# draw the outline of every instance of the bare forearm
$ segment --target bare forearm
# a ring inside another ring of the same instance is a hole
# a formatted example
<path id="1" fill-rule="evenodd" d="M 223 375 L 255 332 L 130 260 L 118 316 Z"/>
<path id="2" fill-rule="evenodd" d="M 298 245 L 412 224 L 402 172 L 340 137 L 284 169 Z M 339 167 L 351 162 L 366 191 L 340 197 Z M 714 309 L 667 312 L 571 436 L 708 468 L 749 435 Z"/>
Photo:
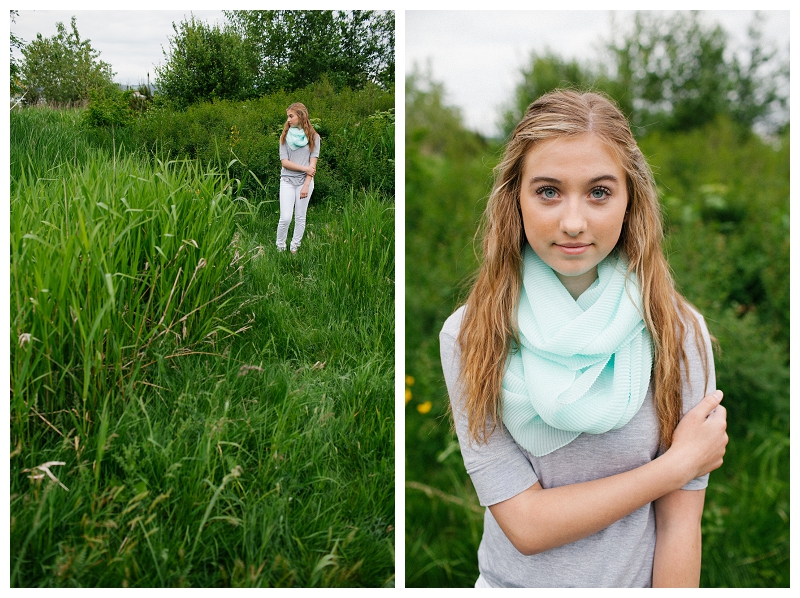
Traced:
<path id="1" fill-rule="evenodd" d="M 542 489 L 539 483 L 510 499 L 490 506 L 492 514 L 507 537 L 522 554 L 536 554 L 586 537 L 610 525 L 639 508 L 672 492 L 672 500 L 664 501 L 670 508 L 661 509 L 663 513 L 680 513 L 683 507 L 682 501 L 690 499 L 692 492 L 675 493 L 692 479 L 721 467 L 728 439 L 726 431 L 726 409 L 719 404 L 723 393 L 716 391 L 705 397 L 684 416 L 674 432 L 672 445 L 663 455 L 648 463 L 630 471 L 597 480 L 549 489 Z M 701 500 L 699 514 L 703 513 Z"/>
<path id="2" fill-rule="evenodd" d="M 695 491 L 679 490 L 666 495 L 655 502 L 656 520 L 656 543 L 653 567 L 652 587 L 699 587 L 702 547 L 701 530 L 701 522 L 705 491 L 701 490 Z"/>
<path id="3" fill-rule="evenodd" d="M 319 158 L 313 157 L 310 160 L 310 166 L 313 170 L 314 174 L 316 172 L 316 168 L 318 159 Z M 314 175 L 307 173 L 304 184 L 307 188 L 310 184 L 314 177 Z"/>
<path id="4" fill-rule="evenodd" d="M 282 159 L 281 162 L 282 166 L 287 169 L 300 172 L 306 172 L 307 167 L 293 162 L 287 159 Z"/>
<path id="5" fill-rule="evenodd" d="M 688 481 L 680 467 L 666 454 L 653 461 L 633 470 L 598 480 L 543 490 L 538 483 L 523 493 L 509 500 L 490 507 L 493 514 L 511 542 L 524 554 L 536 554 L 584 538 L 601 530 L 641 507 L 682 486 Z"/>
<path id="6" fill-rule="evenodd" d="M 680 540 L 676 537 L 657 535 L 653 569 L 652 587 L 699 587 L 701 567 L 701 536 L 699 526 L 694 533 Z"/>

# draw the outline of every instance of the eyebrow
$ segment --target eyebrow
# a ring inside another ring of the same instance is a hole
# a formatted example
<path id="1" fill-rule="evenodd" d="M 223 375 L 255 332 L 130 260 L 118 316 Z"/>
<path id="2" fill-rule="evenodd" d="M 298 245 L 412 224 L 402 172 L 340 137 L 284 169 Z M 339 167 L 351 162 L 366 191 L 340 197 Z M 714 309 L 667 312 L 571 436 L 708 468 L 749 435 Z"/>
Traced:
<path id="1" fill-rule="evenodd" d="M 555 184 L 563 184 L 563 181 L 556 178 L 544 176 L 537 176 L 530 180 L 531 185 L 532 184 L 540 182 L 547 182 Z M 613 175 L 609 174 L 603 174 L 605 175 L 600 175 L 593 178 L 588 181 L 588 185 L 594 184 L 601 181 L 608 180 L 618 183 L 619 179 Z"/>

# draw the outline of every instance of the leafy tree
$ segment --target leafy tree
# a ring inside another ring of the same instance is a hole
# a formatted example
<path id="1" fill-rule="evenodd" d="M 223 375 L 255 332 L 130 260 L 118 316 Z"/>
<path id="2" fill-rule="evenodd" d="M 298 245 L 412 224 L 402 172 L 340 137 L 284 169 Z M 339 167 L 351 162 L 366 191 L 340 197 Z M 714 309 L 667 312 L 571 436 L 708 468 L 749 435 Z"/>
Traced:
<path id="1" fill-rule="evenodd" d="M 688 130 L 713 122 L 718 115 L 727 115 L 747 129 L 758 123 L 765 123 L 786 104 L 787 99 L 782 89 L 788 90 L 788 66 L 775 62 L 776 52 L 765 49 L 757 16 L 749 31 L 749 58 L 744 62 L 734 53 L 729 53 L 729 37 L 720 26 L 709 27 L 702 24 L 696 11 L 688 12 L 680 11 L 666 17 L 646 12 L 636 13 L 633 30 L 616 44 L 608 44 L 615 62 L 618 98 L 622 105 L 631 107 L 635 126 L 642 126 L 658 121 L 658 127 L 668 130 Z"/>
<path id="2" fill-rule="evenodd" d="M 394 12 L 361 11 L 264 10 L 260 11 L 225 11 L 227 17 L 246 40 L 257 62 L 256 86 L 261 95 L 279 89 L 292 90 L 300 88 L 320 80 L 324 75 L 338 87 L 362 88 L 368 81 L 376 82 L 387 88 L 394 83 Z"/>
<path id="3" fill-rule="evenodd" d="M 542 95 L 557 88 L 569 87 L 583 90 L 604 88 L 609 86 L 603 79 L 598 86 L 599 76 L 595 74 L 595 69 L 587 65 L 582 65 L 576 60 L 567 61 L 549 51 L 540 55 L 536 53 L 531 55 L 530 66 L 522 69 L 521 74 L 522 78 L 515 88 L 512 106 L 509 110 L 505 111 L 501 118 L 501 126 L 504 131 L 510 133 L 519 121 L 530 103 Z"/>
<path id="4" fill-rule="evenodd" d="M 41 34 L 22 49 L 24 60 L 21 71 L 28 90 L 27 99 L 31 104 L 43 99 L 51 103 L 60 104 L 74 103 L 88 99 L 90 91 L 114 85 L 111 65 L 99 59 L 100 52 L 93 49 L 89 39 L 82 40 L 76 26 L 76 17 L 71 18 L 71 32 L 60 22 L 56 24 L 57 34 L 50 38 L 43 38 Z"/>
<path id="5" fill-rule="evenodd" d="M 230 27 L 211 26 L 192 17 L 172 26 L 176 34 L 169 41 L 169 50 L 164 50 L 165 64 L 156 67 L 156 84 L 161 95 L 181 108 L 205 100 L 229 99 L 234 100 L 245 99 L 254 95 L 253 78 L 254 62 L 241 36 Z"/>
<path id="6" fill-rule="evenodd" d="M 24 45 L 24 41 L 12 32 L 10 34 L 10 91 L 12 96 L 23 93 L 24 89 L 21 80 L 21 63 L 13 56 L 13 48 L 23 49 Z M 15 23 L 15 19 L 19 16 L 19 11 L 15 10 L 10 10 L 10 18 L 12 23 Z"/>
<path id="7" fill-rule="evenodd" d="M 336 72 L 346 73 L 345 84 L 351 87 L 363 87 L 367 80 L 379 83 L 386 89 L 394 85 L 395 65 L 395 54 L 394 39 L 395 20 L 393 11 L 379 13 L 374 11 L 353 11 L 345 12 L 339 11 L 337 20 L 340 32 L 341 43 Z"/>
<path id="8" fill-rule="evenodd" d="M 789 63 L 776 60 L 776 49 L 766 47 L 762 30 L 760 29 L 761 15 L 757 12 L 755 20 L 748 30 L 749 45 L 747 49 L 748 59 L 745 63 L 735 62 L 733 67 L 734 75 L 734 99 L 732 103 L 734 120 L 750 124 L 762 124 L 767 130 L 778 131 L 788 130 L 788 105 Z"/>

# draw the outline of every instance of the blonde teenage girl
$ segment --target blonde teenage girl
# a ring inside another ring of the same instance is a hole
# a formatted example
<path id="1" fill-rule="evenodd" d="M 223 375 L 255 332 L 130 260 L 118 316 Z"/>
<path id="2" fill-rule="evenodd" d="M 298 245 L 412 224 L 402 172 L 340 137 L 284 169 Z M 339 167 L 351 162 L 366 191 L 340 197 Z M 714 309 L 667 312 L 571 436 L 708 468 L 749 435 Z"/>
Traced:
<path id="1" fill-rule="evenodd" d="M 280 215 L 277 231 L 276 245 L 279 251 L 285 251 L 288 229 L 294 212 L 295 223 L 290 246 L 291 252 L 296 253 L 300 246 L 305 230 L 307 208 L 314 188 L 314 178 L 320 150 L 320 137 L 311 125 L 306 107 L 301 103 L 293 103 L 287 110 L 287 120 L 280 138 L 279 150 L 282 165 L 280 183 Z"/>
<path id="2" fill-rule="evenodd" d="M 440 335 L 443 366 L 464 461 L 485 512 L 484 531 L 478 554 L 478 587 L 600 587 L 698 586 L 701 549 L 700 526 L 708 473 L 721 465 L 727 441 L 725 409 L 720 405 L 722 393 L 716 390 L 711 346 L 704 320 L 675 289 L 663 251 L 660 209 L 652 174 L 621 112 L 602 95 L 559 90 L 535 100 L 514 131 L 500 163 L 485 214 L 482 263 L 468 301 L 447 320 Z"/>

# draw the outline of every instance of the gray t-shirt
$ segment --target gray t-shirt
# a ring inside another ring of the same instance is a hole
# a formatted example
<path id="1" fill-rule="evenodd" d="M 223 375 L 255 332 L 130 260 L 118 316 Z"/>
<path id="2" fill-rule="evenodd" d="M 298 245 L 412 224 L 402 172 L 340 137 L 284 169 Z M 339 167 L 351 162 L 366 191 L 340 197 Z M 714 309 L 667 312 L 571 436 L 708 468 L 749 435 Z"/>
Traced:
<path id="1" fill-rule="evenodd" d="M 309 150 L 310 143 L 293 151 L 287 143 L 279 144 L 280 160 L 287 159 L 296 164 L 303 166 L 309 166 L 311 157 L 319 158 L 320 152 L 320 135 L 315 133 L 314 151 Z M 281 181 L 290 183 L 296 186 L 302 185 L 305 181 L 307 174 L 304 172 L 292 170 L 282 167 L 281 172 Z"/>
<path id="2" fill-rule="evenodd" d="M 608 477 L 643 465 L 659 456 L 658 423 L 653 402 L 653 382 L 638 413 L 623 428 L 596 435 L 583 433 L 569 444 L 545 456 L 535 457 L 515 442 L 505 427 L 501 423 L 485 444 L 469 443 L 467 431 L 467 416 L 460 408 L 462 403 L 458 380 L 460 373 L 460 351 L 457 340 L 465 308 L 461 307 L 447 319 L 440 334 L 440 344 L 442 363 L 464 462 L 482 505 L 487 507 L 513 497 L 539 481 L 544 489 Z M 656 532 L 654 509 L 651 502 L 600 531 L 580 540 L 531 556 L 524 556 L 513 547 L 487 508 L 484 517 L 484 531 L 478 553 L 479 572 L 478 587 L 651 587 Z M 715 373 L 709 336 L 703 318 L 697 314 L 708 357 L 708 383 L 705 387 L 703 363 L 694 341 L 693 329 L 687 325 L 684 347 L 689 363 L 690 377 L 682 369 L 684 414 L 715 388 Z M 690 482 L 683 489 L 700 490 L 707 486 L 708 474 Z"/>

